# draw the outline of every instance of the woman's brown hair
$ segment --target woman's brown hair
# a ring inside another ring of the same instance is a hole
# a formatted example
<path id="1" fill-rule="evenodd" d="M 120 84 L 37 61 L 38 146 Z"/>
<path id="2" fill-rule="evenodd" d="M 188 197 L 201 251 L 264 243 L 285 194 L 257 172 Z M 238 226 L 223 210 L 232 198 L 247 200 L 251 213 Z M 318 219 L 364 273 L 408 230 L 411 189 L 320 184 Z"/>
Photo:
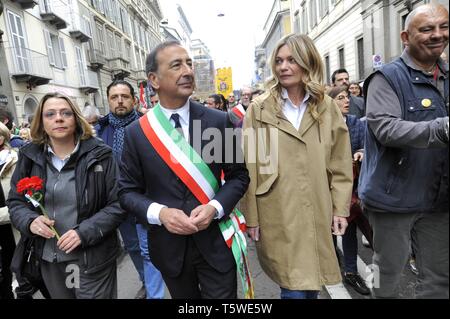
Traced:
<path id="1" fill-rule="evenodd" d="M 57 92 L 46 94 L 41 100 L 35 112 L 33 121 L 31 127 L 31 132 L 32 142 L 36 144 L 47 144 L 49 140 L 48 136 L 44 129 L 42 118 L 43 108 L 47 100 L 51 98 L 59 98 L 65 100 L 69 105 L 74 114 L 76 122 L 76 133 L 81 140 L 86 140 L 94 136 L 94 132 L 92 126 L 86 121 L 82 115 L 81 111 L 77 105 L 72 102 L 70 98 L 63 94 Z"/>

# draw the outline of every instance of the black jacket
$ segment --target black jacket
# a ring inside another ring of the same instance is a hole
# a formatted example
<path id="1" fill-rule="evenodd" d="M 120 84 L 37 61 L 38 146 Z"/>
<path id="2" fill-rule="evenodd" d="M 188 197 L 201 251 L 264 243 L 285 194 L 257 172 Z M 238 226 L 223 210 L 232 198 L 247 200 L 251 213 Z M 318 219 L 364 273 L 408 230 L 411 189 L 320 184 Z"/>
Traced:
<path id="1" fill-rule="evenodd" d="M 83 249 L 82 271 L 86 273 L 93 273 L 115 261 L 119 248 L 119 244 L 116 229 L 126 217 L 126 213 L 122 210 L 118 201 L 117 188 L 118 167 L 113 157 L 111 148 L 95 137 L 81 142 L 78 150 L 69 161 L 75 161 L 76 191 L 78 217 L 76 230 L 80 237 L 82 243 L 79 249 Z M 46 180 L 47 155 L 44 145 L 30 143 L 19 149 L 19 159 L 11 181 L 12 185 L 9 195 L 8 203 L 12 224 L 20 231 L 23 236 L 35 236 L 30 231 L 30 223 L 41 214 L 29 203 L 23 195 L 16 192 L 16 185 L 19 180 L 25 177 L 36 176 Z M 40 257 L 46 239 L 36 236 L 36 249 Z"/>

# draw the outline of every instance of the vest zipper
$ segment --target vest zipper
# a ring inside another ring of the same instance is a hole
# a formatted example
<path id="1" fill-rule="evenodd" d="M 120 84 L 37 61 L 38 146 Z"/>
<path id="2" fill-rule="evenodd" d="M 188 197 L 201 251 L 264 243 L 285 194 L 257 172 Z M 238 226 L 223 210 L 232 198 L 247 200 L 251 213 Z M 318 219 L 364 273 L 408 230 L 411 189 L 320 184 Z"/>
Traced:
<path id="1" fill-rule="evenodd" d="M 397 179 L 398 179 L 399 173 L 404 162 L 406 158 L 404 157 L 402 157 L 397 164 L 396 172 L 391 181 L 388 185 L 386 191 L 387 194 L 391 194 L 392 187 Z"/>

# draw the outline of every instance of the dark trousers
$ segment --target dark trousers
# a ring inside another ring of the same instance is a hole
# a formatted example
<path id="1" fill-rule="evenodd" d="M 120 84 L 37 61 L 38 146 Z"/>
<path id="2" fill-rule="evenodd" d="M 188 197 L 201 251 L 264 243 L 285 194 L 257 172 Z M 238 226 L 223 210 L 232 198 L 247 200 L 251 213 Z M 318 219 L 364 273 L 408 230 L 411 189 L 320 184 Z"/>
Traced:
<path id="1" fill-rule="evenodd" d="M 218 272 L 208 264 L 202 256 L 195 243 L 192 237 L 189 236 L 186 247 L 185 257 L 181 274 L 176 277 L 168 277 L 163 274 L 163 278 L 173 299 L 237 299 L 237 279 L 236 268 L 234 267 L 229 271 L 225 273 Z"/>
<path id="2" fill-rule="evenodd" d="M 357 232 L 356 221 L 352 221 L 348 226 L 345 233 L 342 237 L 342 242 L 344 258 L 344 271 L 347 273 L 358 273 L 357 264 L 358 242 L 357 236 Z"/>
<path id="3" fill-rule="evenodd" d="M 41 270 L 43 279 L 52 299 L 117 299 L 117 267 L 115 262 L 101 270 L 91 274 L 84 274 L 81 269 L 75 262 L 50 263 L 42 260 L 41 265 Z"/>
<path id="4" fill-rule="evenodd" d="M 2 279 L 0 283 L 0 299 L 14 299 L 14 295 L 12 291 L 12 274 L 10 270 L 11 261 L 16 247 L 13 232 L 10 224 L 6 224 L 4 225 L 0 225 L 0 242 L 1 252 L 0 259 L 2 264 L 0 268 L 2 269 L 1 274 Z"/>
<path id="5" fill-rule="evenodd" d="M 348 225 L 345 231 L 344 235 L 342 235 L 342 245 L 344 261 L 344 272 L 349 273 L 358 273 L 357 266 L 357 254 L 358 250 L 357 231 L 356 222 L 352 220 Z M 336 254 L 339 259 L 339 256 L 337 250 L 337 237 L 333 234 L 333 242 L 336 250 Z"/>
<path id="6" fill-rule="evenodd" d="M 144 260 L 141 254 L 139 239 L 138 233 L 137 232 L 135 219 L 132 214 L 128 214 L 127 219 L 119 226 L 119 230 L 126 250 L 129 254 L 132 261 L 138 273 L 141 282 L 144 282 Z"/>
<path id="7" fill-rule="evenodd" d="M 401 275 L 409 257 L 411 244 L 416 256 L 416 264 L 419 270 L 418 281 L 415 292 L 417 298 L 449 299 L 449 212 L 438 213 L 434 212 L 422 213 L 403 213 L 375 212 L 368 210 L 370 223 L 373 229 L 373 240 L 374 250 L 373 261 L 375 268 L 374 296 L 378 298 L 398 298 L 398 287 Z"/>

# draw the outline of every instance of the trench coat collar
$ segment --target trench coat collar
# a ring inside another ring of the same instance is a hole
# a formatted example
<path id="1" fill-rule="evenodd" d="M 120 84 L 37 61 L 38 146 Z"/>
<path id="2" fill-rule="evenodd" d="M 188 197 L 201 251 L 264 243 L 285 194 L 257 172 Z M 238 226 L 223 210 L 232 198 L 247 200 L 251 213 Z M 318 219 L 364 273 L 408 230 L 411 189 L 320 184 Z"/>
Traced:
<path id="1" fill-rule="evenodd" d="M 260 111 L 257 117 L 261 121 L 272 125 L 276 127 L 280 130 L 302 141 L 304 141 L 302 137 L 314 124 L 316 121 L 311 114 L 311 109 L 309 103 L 302 120 L 298 132 L 294 127 L 287 119 L 284 115 L 282 109 L 281 105 L 282 101 L 277 101 L 273 95 L 270 95 L 259 105 Z M 326 110 L 329 103 L 326 103 L 327 99 L 326 95 L 323 102 L 319 104 L 318 110 L 319 116 Z M 265 110 L 266 112 L 262 111 Z"/>

